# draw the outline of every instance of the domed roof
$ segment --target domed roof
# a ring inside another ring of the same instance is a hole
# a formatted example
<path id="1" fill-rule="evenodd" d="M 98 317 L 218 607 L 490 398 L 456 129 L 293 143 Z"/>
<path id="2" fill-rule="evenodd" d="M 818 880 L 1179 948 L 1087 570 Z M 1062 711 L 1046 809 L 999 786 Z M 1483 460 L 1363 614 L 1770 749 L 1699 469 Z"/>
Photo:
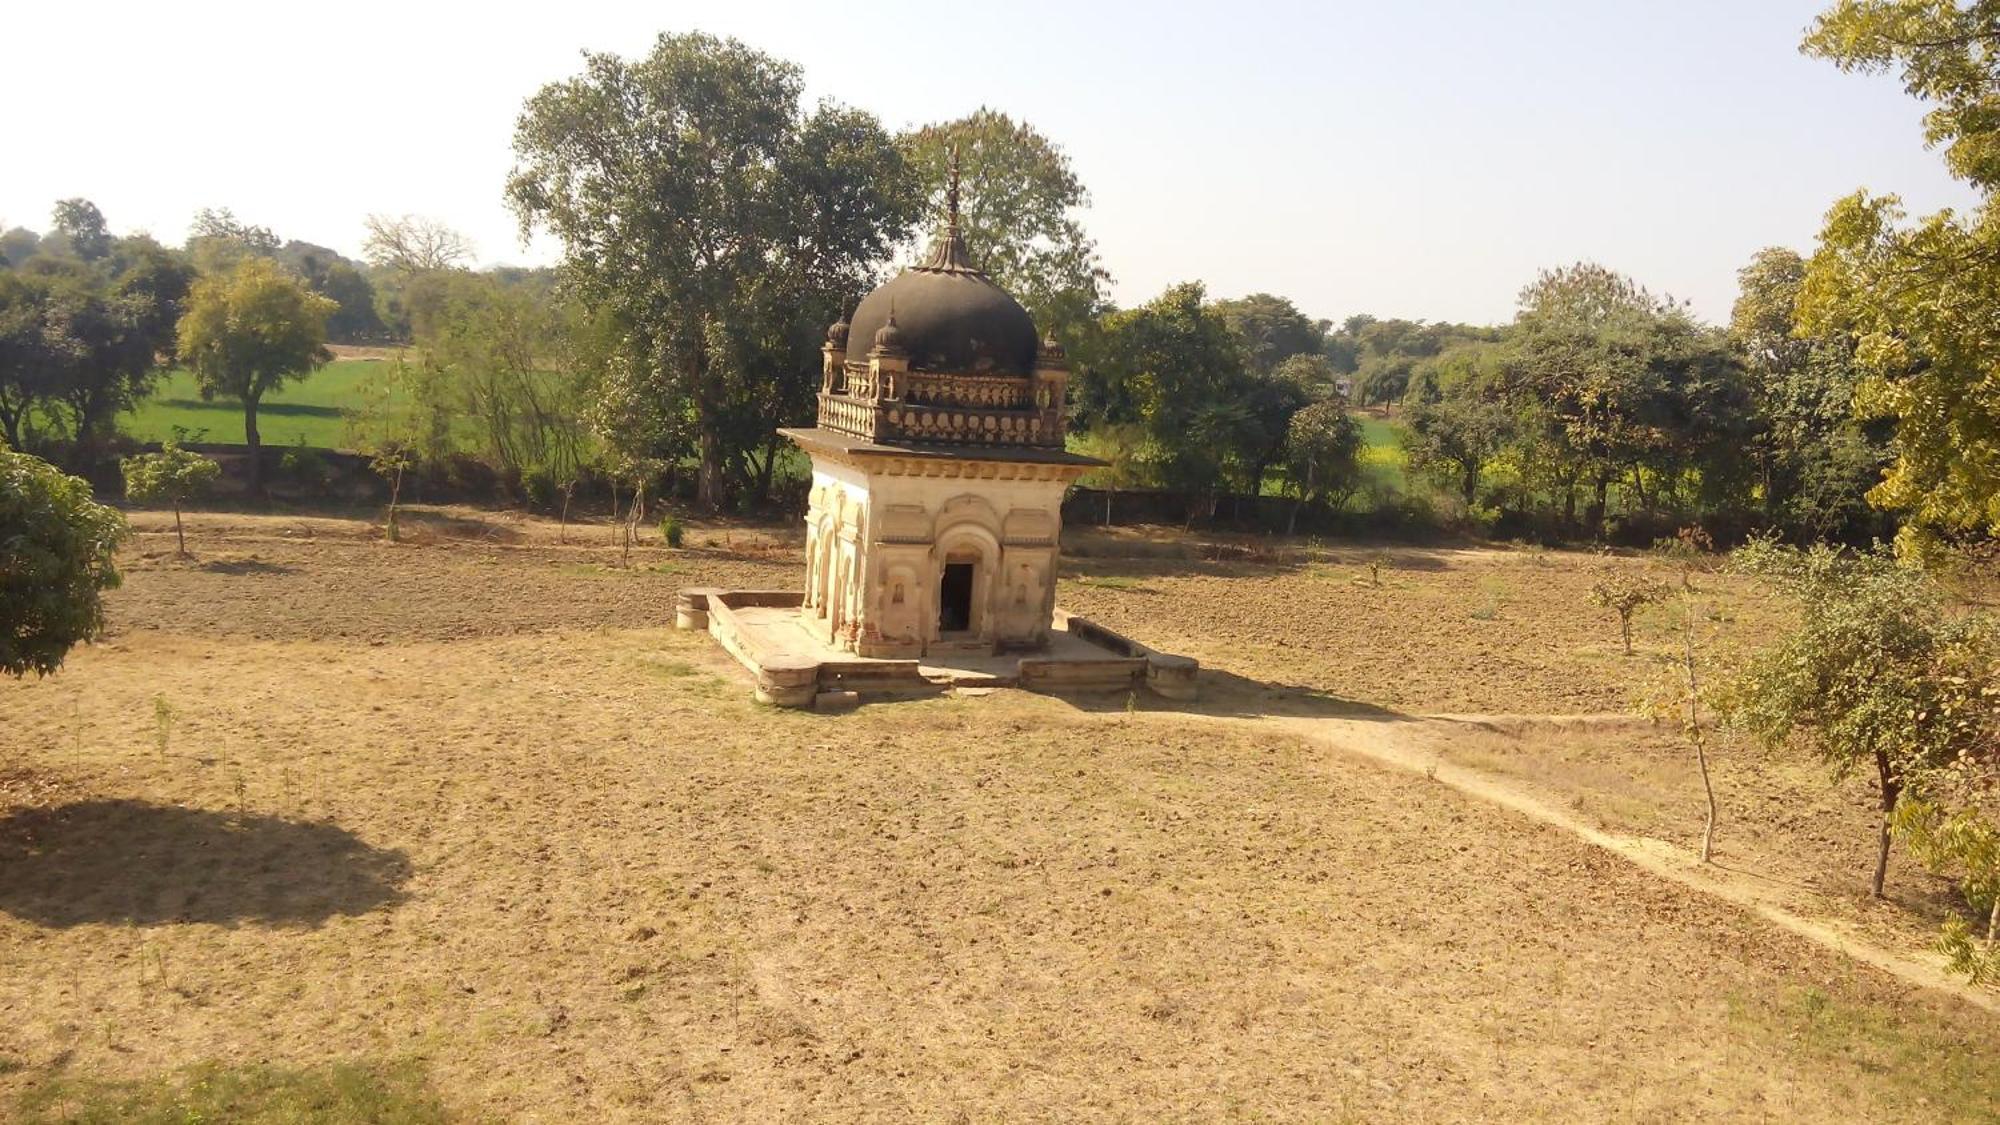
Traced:
<path id="1" fill-rule="evenodd" d="M 848 362 L 864 363 L 877 335 L 893 315 L 900 346 L 907 353 L 912 369 L 939 372 L 1032 375 L 1040 342 L 1031 317 L 1021 305 L 982 274 L 972 271 L 937 271 L 914 267 L 876 289 L 862 301 L 851 318 L 845 353 Z"/>
<path id="2" fill-rule="evenodd" d="M 1041 340 L 1027 311 L 974 265 L 958 230 L 959 177 L 957 153 L 953 150 L 947 194 L 947 224 L 925 260 L 865 296 L 852 317 L 844 356 L 849 363 L 865 363 L 877 332 L 893 319 L 896 339 L 915 371 L 1032 375 Z"/>

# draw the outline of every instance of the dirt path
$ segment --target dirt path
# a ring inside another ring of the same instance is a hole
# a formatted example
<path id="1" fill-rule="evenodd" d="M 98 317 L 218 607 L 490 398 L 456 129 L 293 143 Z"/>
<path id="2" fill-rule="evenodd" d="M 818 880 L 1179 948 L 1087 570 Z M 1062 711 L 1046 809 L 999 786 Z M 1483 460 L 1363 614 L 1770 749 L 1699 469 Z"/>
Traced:
<path id="1" fill-rule="evenodd" d="M 1238 727 L 1253 726 L 1300 737 L 1323 747 L 1427 778 L 1462 793 L 1562 829 L 1653 874 L 1749 910 L 1783 930 L 1878 969 L 1912 985 L 1950 995 L 1989 1012 L 2000 1013 L 2000 997 L 1950 975 L 1941 956 L 1914 956 L 1883 947 L 1839 924 L 1797 913 L 1766 881 L 1701 862 L 1693 851 L 1665 840 L 1608 831 L 1575 814 L 1523 782 L 1452 763 L 1443 756 L 1438 741 L 1451 730 L 1472 723 L 1488 725 L 1523 721 L 1614 725 L 1631 719 L 1612 715 L 1544 716 L 1427 716 L 1413 721 L 1385 722 L 1377 720 L 1282 716 L 1258 717 L 1152 712 L 1152 718 L 1167 723 L 1193 722 Z"/>

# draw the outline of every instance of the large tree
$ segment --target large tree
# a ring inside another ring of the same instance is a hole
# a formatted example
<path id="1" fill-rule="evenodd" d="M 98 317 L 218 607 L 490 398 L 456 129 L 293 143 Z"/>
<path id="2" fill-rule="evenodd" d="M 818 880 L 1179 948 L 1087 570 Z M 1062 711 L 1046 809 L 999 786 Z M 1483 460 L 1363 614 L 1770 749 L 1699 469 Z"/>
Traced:
<path id="1" fill-rule="evenodd" d="M 1305 316 L 1289 299 L 1266 293 L 1254 293 L 1244 297 L 1215 301 L 1215 308 L 1241 340 L 1248 368 L 1259 374 L 1269 374 L 1290 357 L 1323 353 L 1326 342 L 1326 325 Z"/>
<path id="2" fill-rule="evenodd" d="M 16 447 L 26 445 L 31 417 L 45 438 L 67 436 L 75 463 L 88 463 L 100 440 L 110 432 L 116 414 L 135 405 L 149 391 L 161 361 L 174 352 L 174 326 L 193 276 L 184 259 L 143 236 L 113 240 L 103 256 L 88 263 L 66 254 L 37 256 L 20 268 L 0 272 L 0 431 Z"/>
<path id="3" fill-rule="evenodd" d="M 514 167 L 506 191 L 525 231 L 544 226 L 564 241 L 566 282 L 586 301 L 612 310 L 625 337 L 624 355 L 607 372 L 603 411 L 607 438 L 634 455 L 677 460 L 695 447 L 699 501 L 712 508 L 724 501 L 730 464 L 770 437 L 758 428 L 803 407 L 796 393 L 771 404 L 768 375 L 788 376 L 796 387 L 810 369 L 808 348 L 908 231 L 918 202 L 904 159 L 873 117 L 827 103 L 804 112 L 799 69 L 730 40 L 697 34 L 661 36 L 644 59 L 589 53 L 581 76 L 546 86 L 529 100 L 516 126 Z"/>
<path id="4" fill-rule="evenodd" d="M 1908 92 L 1932 106 L 1925 119 L 1927 141 L 1944 149 L 1947 166 L 1986 194 L 1984 203 L 1968 216 L 1946 211 L 1910 225 L 1895 197 L 1855 194 L 1834 205 L 1808 267 L 1799 303 L 1800 328 L 1810 335 L 1851 337 L 1861 378 L 1854 392 L 1857 411 L 1896 419 L 1895 462 L 1870 499 L 1908 516 L 1898 544 L 1920 552 L 1939 537 L 2000 534 L 2000 332 L 1991 310 L 2000 305 L 2000 209 L 1992 195 L 2000 186 L 2000 0 L 1948 3 L 1941 0 L 1840 0 L 1818 19 L 1803 48 L 1849 71 L 1899 73 Z"/>
<path id="5" fill-rule="evenodd" d="M 337 307 L 331 299 L 315 294 L 304 283 L 266 258 L 247 258 L 226 275 L 205 277 L 196 282 L 177 333 L 180 358 L 194 371 L 202 397 L 224 396 L 238 400 L 243 407 L 252 493 L 262 492 L 261 441 L 256 421 L 262 396 L 332 359 L 325 346 L 327 320 Z"/>
<path id="6" fill-rule="evenodd" d="M 1809 336 L 1800 331 L 1796 308 L 1806 273 L 1805 259 L 1790 249 L 1774 247 L 1759 251 L 1739 273 L 1740 294 L 1732 310 L 1730 334 L 1746 365 L 1759 421 L 1754 443 L 1748 450 L 1760 479 L 1765 518 L 1794 537 L 1811 540 L 1829 536 L 1864 541 L 1886 532 L 1865 498 L 1890 458 L 1879 427 L 1866 427 L 1854 418 L 1853 403 L 1858 374 L 1851 339 L 1844 334 Z"/>
<path id="7" fill-rule="evenodd" d="M 1202 285 L 1193 282 L 1174 285 L 1147 305 L 1106 315 L 1101 361 L 1079 374 L 1084 400 L 1093 404 L 1095 425 L 1137 422 L 1143 427 L 1152 471 L 1161 483 L 1209 501 L 1234 472 L 1242 471 L 1263 449 L 1268 437 L 1249 401 L 1255 387 L 1236 335 L 1206 301 Z"/>
<path id="8" fill-rule="evenodd" d="M 961 229 L 977 264 L 1027 307 L 1042 330 L 1056 334 L 1074 349 L 1104 307 L 1104 289 L 1110 278 L 1100 264 L 1094 240 L 1084 230 L 1077 214 L 1088 204 L 1088 194 L 1064 150 L 1030 125 L 984 106 L 967 117 L 926 126 L 903 137 L 903 147 L 928 196 L 930 213 L 941 213 L 953 153 L 961 163 Z"/>

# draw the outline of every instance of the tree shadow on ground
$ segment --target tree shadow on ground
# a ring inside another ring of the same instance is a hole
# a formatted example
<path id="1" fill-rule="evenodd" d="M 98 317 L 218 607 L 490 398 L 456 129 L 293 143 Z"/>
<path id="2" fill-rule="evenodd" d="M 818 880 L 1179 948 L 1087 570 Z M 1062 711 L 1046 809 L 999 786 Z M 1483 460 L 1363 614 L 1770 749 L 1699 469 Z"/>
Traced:
<path id="1" fill-rule="evenodd" d="M 402 851 L 372 847 L 336 825 L 111 799 L 16 810 L 0 820 L 0 911 L 39 925 L 61 928 L 91 923 L 145 926 L 181 923 L 318 927 L 333 916 L 359 914 L 400 903 L 411 865 Z"/>
<path id="2" fill-rule="evenodd" d="M 306 417 L 337 419 L 345 416 L 346 410 L 339 406 L 304 403 L 280 402 L 261 402 L 257 411 L 259 418 Z M 177 398 L 156 400 L 155 406 L 180 410 L 214 411 L 236 417 L 242 417 L 243 407 L 239 401 L 228 399 L 213 399 L 209 400 Z"/>
<path id="3" fill-rule="evenodd" d="M 1314 718 L 1388 722 L 1409 721 L 1417 717 L 1369 703 L 1342 698 L 1312 687 L 1259 681 L 1217 669 L 1203 668 L 1198 673 L 1197 698 L 1188 702 L 1168 699 L 1142 687 L 1113 693 L 1051 693 L 1082 712 L 1105 713 L 1130 710 L 1237 718 Z"/>
<path id="4" fill-rule="evenodd" d="M 199 565 L 199 569 L 209 572 L 232 575 L 279 575 L 296 573 L 296 567 L 253 558 L 245 559 L 219 559 L 203 561 Z"/>

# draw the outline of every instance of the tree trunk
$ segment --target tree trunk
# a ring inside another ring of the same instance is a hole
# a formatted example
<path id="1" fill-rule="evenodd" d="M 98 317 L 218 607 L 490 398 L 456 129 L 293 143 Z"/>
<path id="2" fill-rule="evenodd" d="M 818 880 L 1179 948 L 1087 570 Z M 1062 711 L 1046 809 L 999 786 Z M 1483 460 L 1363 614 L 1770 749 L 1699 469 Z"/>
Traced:
<path id="1" fill-rule="evenodd" d="M 1288 518 L 1285 534 L 1289 538 L 1295 535 L 1296 524 L 1300 509 L 1303 505 L 1305 499 L 1301 496 L 1296 497 Z"/>
<path id="2" fill-rule="evenodd" d="M 249 454 L 249 487 L 254 498 L 264 498 L 260 435 L 257 424 L 258 396 L 246 396 L 244 400 L 245 414 L 245 436 Z"/>
<path id="3" fill-rule="evenodd" d="M 400 488 L 405 470 L 403 465 L 399 462 L 393 471 L 390 482 L 391 486 L 387 515 L 385 534 L 388 542 L 398 542 L 400 537 L 399 524 L 399 506 Z"/>
<path id="4" fill-rule="evenodd" d="M 1601 535 L 1608 506 L 1608 492 L 1610 477 L 1608 472 L 1600 471 L 1595 480 L 1592 502 L 1586 513 L 1586 519 L 1594 535 Z"/>
<path id="5" fill-rule="evenodd" d="M 1877 898 L 1883 898 L 1891 840 L 1891 821 L 1900 796 L 1901 785 L 1895 778 L 1886 754 L 1878 749 L 1876 756 L 1880 793 L 1881 819 L 1878 842 L 1878 853 L 1872 881 L 1872 895 Z"/>
<path id="6" fill-rule="evenodd" d="M 705 339 L 698 333 L 687 359 L 690 366 L 689 383 L 694 389 L 695 420 L 698 431 L 697 505 L 708 511 L 718 511 L 726 491 L 724 455 L 716 423 L 720 396 L 706 352 Z"/>
<path id="7" fill-rule="evenodd" d="M 778 440 L 774 434 L 766 443 L 764 451 L 764 458 L 757 474 L 754 495 L 757 505 L 761 507 L 769 503 L 771 487 L 774 476 L 776 455 L 780 451 Z"/>
<path id="8" fill-rule="evenodd" d="M 563 500 L 559 520 L 559 544 L 566 544 L 566 533 L 567 517 L 575 485 L 573 482 L 563 489 Z"/>
<path id="9" fill-rule="evenodd" d="M 187 554 L 182 523 L 180 503 L 177 499 L 173 504 L 176 521 L 177 547 L 179 556 L 184 558 Z"/>
<path id="10" fill-rule="evenodd" d="M 618 484 L 615 474 L 610 481 L 611 515 L 613 519 L 613 543 L 617 542 L 620 533 L 619 529 L 621 525 L 621 511 L 618 498 Z"/>
<path id="11" fill-rule="evenodd" d="M 1687 617 L 1684 627 L 1684 658 L 1687 681 L 1687 725 L 1689 736 L 1694 745 L 1707 803 L 1705 824 L 1700 854 L 1702 863 L 1710 863 L 1717 816 L 1717 805 L 1706 754 L 1706 741 L 1699 717 L 1699 689 L 1695 650 L 1695 606 L 1691 597 L 1685 606 Z"/>
<path id="12" fill-rule="evenodd" d="M 1475 503 L 1480 467 L 1476 462 L 1468 462 L 1463 467 L 1463 476 L 1461 484 L 1463 499 L 1468 508 Z"/>

